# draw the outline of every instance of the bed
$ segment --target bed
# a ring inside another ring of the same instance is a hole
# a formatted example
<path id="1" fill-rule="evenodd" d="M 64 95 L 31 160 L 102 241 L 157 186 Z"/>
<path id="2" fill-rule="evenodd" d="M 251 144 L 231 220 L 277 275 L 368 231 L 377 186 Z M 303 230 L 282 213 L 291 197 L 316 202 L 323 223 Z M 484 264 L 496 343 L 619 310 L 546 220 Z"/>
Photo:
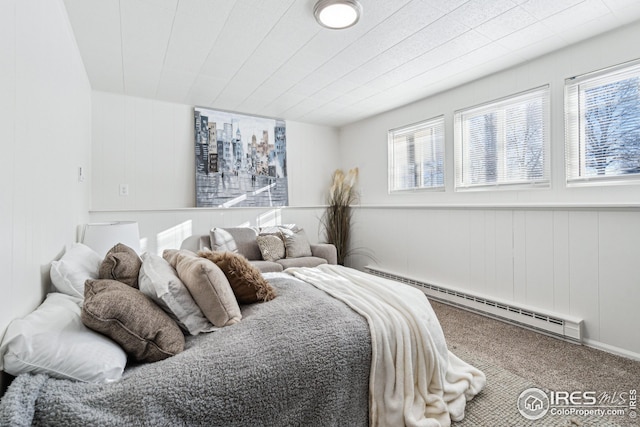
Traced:
<path id="1" fill-rule="evenodd" d="M 241 305 L 242 320 L 229 326 L 186 337 L 184 351 L 160 361 L 151 363 L 129 364 L 120 380 L 107 383 L 89 383 L 55 378 L 42 374 L 22 374 L 15 378 L 0 403 L 0 425 L 35 426 L 137 425 L 142 426 L 286 426 L 290 425 L 329 426 L 381 426 L 394 425 L 445 426 L 464 417 L 465 403 L 482 390 L 486 380 L 483 374 L 448 351 L 438 322 L 424 294 L 411 287 L 340 266 L 325 265 L 317 268 L 298 268 L 263 275 L 278 295 L 268 302 Z"/>

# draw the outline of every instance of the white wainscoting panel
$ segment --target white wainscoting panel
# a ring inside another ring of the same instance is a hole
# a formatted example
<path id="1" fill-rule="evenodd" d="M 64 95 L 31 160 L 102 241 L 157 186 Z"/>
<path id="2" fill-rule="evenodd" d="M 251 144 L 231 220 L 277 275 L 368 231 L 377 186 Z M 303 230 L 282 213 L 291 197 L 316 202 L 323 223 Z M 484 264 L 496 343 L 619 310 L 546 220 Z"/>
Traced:
<path id="1" fill-rule="evenodd" d="M 599 259 L 598 294 L 600 313 L 600 337 L 607 337 L 607 343 L 616 347 L 627 348 L 631 346 L 640 347 L 640 322 L 638 318 L 640 311 L 640 212 L 600 212 L 599 217 Z"/>
<path id="2" fill-rule="evenodd" d="M 589 339 L 600 340 L 599 281 L 598 283 L 599 269 L 598 222 L 598 212 L 588 211 L 586 212 L 569 212 L 569 252 L 570 280 L 569 284 L 571 303 L 571 314 L 585 319 L 585 337 Z"/>
<path id="3" fill-rule="evenodd" d="M 323 240 L 319 223 L 319 219 L 323 211 L 322 207 L 298 207 L 294 208 L 257 208 L 207 209 L 203 208 L 156 210 L 96 211 L 90 213 L 89 222 L 122 221 L 137 221 L 139 225 L 142 252 L 147 251 L 160 255 L 166 249 L 177 249 L 185 238 L 197 234 L 206 234 L 214 227 L 259 226 L 294 223 L 303 228 L 310 242 L 315 243 Z"/>
<path id="4" fill-rule="evenodd" d="M 571 313 L 570 296 L 570 287 L 565 284 L 570 283 L 569 242 L 569 213 L 566 211 L 553 211 L 553 245 L 554 251 L 553 278 L 554 282 L 553 307 L 555 311 L 563 313 Z"/>
<path id="5" fill-rule="evenodd" d="M 554 286 L 554 279 L 553 275 L 554 269 L 553 224 L 553 212 L 547 211 L 525 211 L 525 260 L 526 270 L 525 293 L 525 303 L 532 306 L 553 308 Z"/>
<path id="6" fill-rule="evenodd" d="M 495 269 L 495 284 L 493 288 L 490 283 L 488 289 L 489 294 L 493 291 L 497 297 L 509 300 L 514 300 L 514 255 L 513 226 L 513 212 L 509 211 L 498 210 L 494 212 L 496 222 L 495 225 L 495 231 L 496 253 L 495 258 L 496 262 Z"/>
<path id="7" fill-rule="evenodd" d="M 640 294 L 640 208 L 488 208 L 363 206 L 357 209 L 353 243 L 366 248 L 374 254 L 375 260 L 354 256 L 349 259 L 350 266 L 357 268 L 372 265 L 391 272 L 428 283 L 531 307 L 544 311 L 573 316 L 584 320 L 584 338 L 588 344 L 640 359 Z"/>

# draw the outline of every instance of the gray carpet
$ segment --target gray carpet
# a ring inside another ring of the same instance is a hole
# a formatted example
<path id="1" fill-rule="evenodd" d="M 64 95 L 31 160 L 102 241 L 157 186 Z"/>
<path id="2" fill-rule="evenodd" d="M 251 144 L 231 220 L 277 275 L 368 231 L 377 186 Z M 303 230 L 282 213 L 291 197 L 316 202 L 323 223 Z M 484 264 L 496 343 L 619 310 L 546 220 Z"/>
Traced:
<path id="1" fill-rule="evenodd" d="M 612 393 L 627 393 L 633 389 L 640 391 L 640 362 L 617 356 L 598 350 L 570 343 L 447 305 L 431 301 L 434 309 L 442 325 L 450 350 L 466 361 L 484 371 L 487 376 L 487 386 L 477 397 L 468 404 L 464 421 L 453 423 L 453 427 L 517 426 L 640 426 L 640 420 L 630 418 L 628 408 L 623 416 L 611 416 L 605 417 L 578 415 L 561 416 L 548 414 L 536 421 L 528 421 L 518 411 L 516 403 L 521 392 L 531 387 L 536 387 L 546 391 L 594 391 L 599 395 L 603 392 Z"/>

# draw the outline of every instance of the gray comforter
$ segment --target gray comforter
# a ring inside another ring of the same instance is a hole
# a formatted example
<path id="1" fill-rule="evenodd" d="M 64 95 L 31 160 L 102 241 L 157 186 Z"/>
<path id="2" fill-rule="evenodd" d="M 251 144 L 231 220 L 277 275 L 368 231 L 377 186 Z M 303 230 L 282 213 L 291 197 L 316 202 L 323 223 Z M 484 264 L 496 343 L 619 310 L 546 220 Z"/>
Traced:
<path id="1" fill-rule="evenodd" d="M 0 426 L 99 426 L 124 425 L 147 426 L 284 426 L 292 425 L 351 426 L 368 425 L 368 386 L 371 357 L 371 341 L 367 322 L 344 304 L 312 286 L 294 278 L 271 277 L 269 281 L 277 290 L 279 296 L 270 302 L 243 306 L 243 321 L 215 332 L 187 338 L 186 351 L 164 361 L 127 368 L 122 379 L 116 383 L 96 385 L 49 378 L 43 375 L 22 375 L 16 378 L 0 403 Z"/>

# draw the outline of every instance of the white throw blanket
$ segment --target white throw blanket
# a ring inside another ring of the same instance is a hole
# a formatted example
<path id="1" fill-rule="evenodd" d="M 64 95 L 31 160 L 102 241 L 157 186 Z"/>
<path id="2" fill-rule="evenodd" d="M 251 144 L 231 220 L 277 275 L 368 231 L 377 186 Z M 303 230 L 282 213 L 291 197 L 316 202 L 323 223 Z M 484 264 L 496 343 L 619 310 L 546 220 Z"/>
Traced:
<path id="1" fill-rule="evenodd" d="M 466 402 L 482 390 L 486 381 L 485 375 L 479 370 L 461 360 L 448 350 L 440 324 L 424 293 L 410 286 L 341 266 L 323 265 L 316 268 L 290 268 L 285 271 L 313 285 L 345 303 L 367 320 L 371 331 L 372 355 L 369 391 L 370 393 L 370 426 L 449 426 L 451 422 L 463 419 Z"/>

